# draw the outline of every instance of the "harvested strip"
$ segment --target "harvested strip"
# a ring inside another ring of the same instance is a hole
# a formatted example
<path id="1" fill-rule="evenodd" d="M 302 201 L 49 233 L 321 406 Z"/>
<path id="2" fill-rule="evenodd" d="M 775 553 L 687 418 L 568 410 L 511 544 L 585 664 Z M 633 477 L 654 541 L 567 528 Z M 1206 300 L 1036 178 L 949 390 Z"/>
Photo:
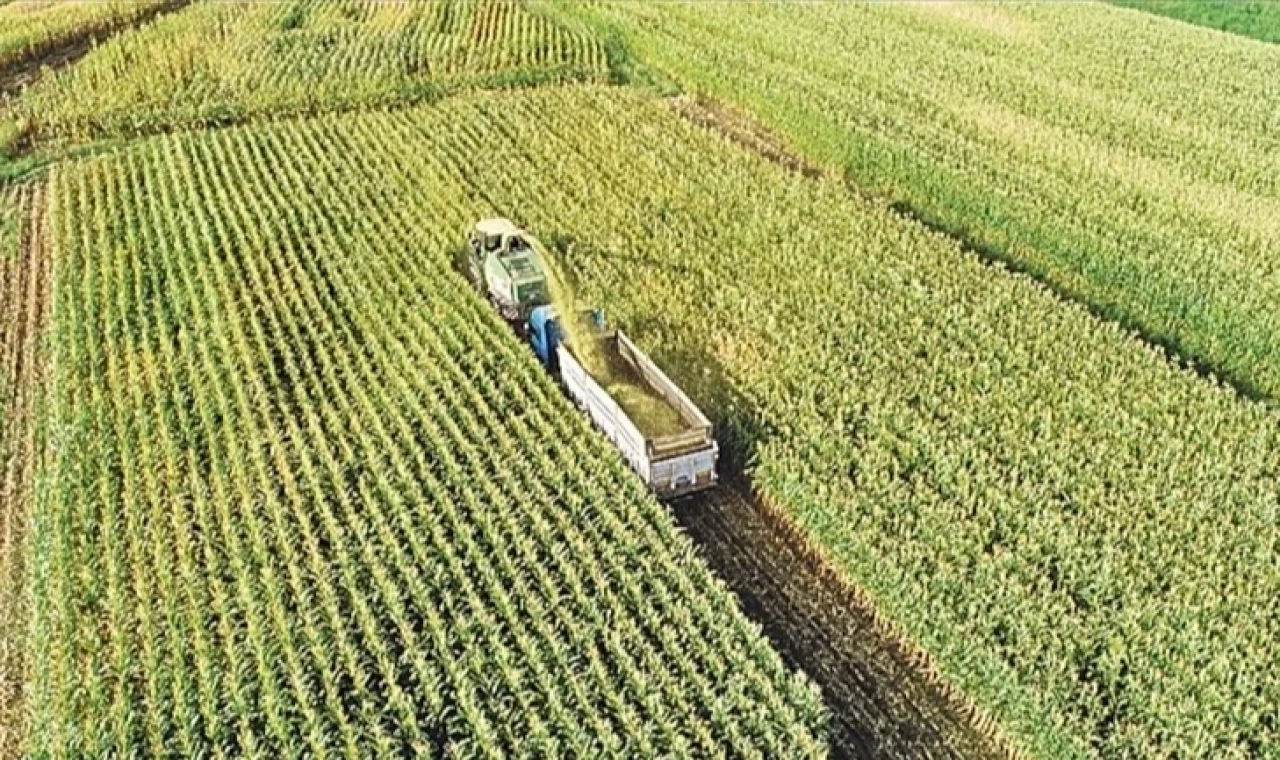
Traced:
<path id="1" fill-rule="evenodd" d="M 837 570 L 819 558 L 783 512 L 752 494 L 745 478 L 727 460 L 722 460 L 722 483 L 719 489 L 673 505 L 680 523 L 699 544 L 718 575 L 725 578 L 786 659 L 818 681 L 832 716 L 830 732 L 834 756 L 853 758 L 895 757 L 978 758 L 1010 757 L 1012 753 L 1004 739 L 989 728 L 976 729 L 968 703 L 920 667 L 919 652 L 904 650 L 902 641 L 892 633 L 866 597 L 847 585 Z"/>
<path id="2" fill-rule="evenodd" d="M 201 3 L 132 34 L 107 41 L 74 67 L 39 82 L 13 105 L 13 117 L 31 122 L 36 142 L 130 136 L 215 124 L 239 123 L 258 116 L 314 113 L 427 102 L 458 89 L 519 86 L 566 81 L 603 81 L 609 64 L 603 47 L 595 38 L 564 27 L 520 2 L 504 0 L 346 0 L 342 2 L 287 1 L 264 3 Z M 135 66 L 139 60 L 155 61 L 157 65 Z"/>
<path id="3" fill-rule="evenodd" d="M 110 0 L 103 2 L 73 0 L 53 2 L 46 0 L 15 0 L 0 7 L 0 95 L 14 92 L 34 80 L 42 68 L 59 66 L 88 50 L 94 38 L 149 18 L 164 10 L 184 5 L 190 0 Z"/>

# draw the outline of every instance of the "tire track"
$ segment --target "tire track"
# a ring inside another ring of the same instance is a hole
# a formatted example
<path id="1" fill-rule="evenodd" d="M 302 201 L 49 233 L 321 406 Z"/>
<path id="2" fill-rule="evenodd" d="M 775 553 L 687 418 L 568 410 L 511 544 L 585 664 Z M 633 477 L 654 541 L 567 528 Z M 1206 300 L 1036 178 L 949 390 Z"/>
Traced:
<path id="1" fill-rule="evenodd" d="M 1005 757 L 1007 751 L 977 728 L 919 666 L 912 654 L 882 632 L 873 610 L 854 601 L 854 596 L 779 523 L 779 516 L 754 496 L 743 478 L 729 476 L 717 490 L 674 503 L 677 520 L 701 548 L 704 557 L 738 595 L 748 615 L 757 622 L 790 666 L 801 669 L 821 687 L 830 717 L 829 731 L 834 757 L 986 758 Z"/>

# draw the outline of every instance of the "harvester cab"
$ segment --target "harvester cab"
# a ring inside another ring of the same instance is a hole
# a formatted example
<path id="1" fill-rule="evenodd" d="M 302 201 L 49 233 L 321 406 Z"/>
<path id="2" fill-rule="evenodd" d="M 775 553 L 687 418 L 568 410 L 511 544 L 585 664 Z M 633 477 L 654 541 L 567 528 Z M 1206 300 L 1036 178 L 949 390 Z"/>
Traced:
<path id="1" fill-rule="evenodd" d="M 476 288 L 493 302 L 502 316 L 510 322 L 523 324 L 535 308 L 548 304 L 550 299 L 546 267 L 536 250 L 531 237 L 508 219 L 495 218 L 479 221 L 470 233 L 467 260 L 467 274 Z"/>

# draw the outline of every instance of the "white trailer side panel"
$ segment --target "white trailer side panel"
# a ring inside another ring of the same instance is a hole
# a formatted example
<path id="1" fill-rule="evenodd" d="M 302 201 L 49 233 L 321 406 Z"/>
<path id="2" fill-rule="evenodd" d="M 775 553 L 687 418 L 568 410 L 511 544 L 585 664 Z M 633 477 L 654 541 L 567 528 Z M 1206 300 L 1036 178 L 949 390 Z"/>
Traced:
<path id="1" fill-rule="evenodd" d="M 620 450 L 626 460 L 645 482 L 650 485 L 650 466 L 645 439 L 639 430 L 618 405 L 562 345 L 557 350 L 562 382 L 570 396 L 585 409 L 593 421 Z"/>

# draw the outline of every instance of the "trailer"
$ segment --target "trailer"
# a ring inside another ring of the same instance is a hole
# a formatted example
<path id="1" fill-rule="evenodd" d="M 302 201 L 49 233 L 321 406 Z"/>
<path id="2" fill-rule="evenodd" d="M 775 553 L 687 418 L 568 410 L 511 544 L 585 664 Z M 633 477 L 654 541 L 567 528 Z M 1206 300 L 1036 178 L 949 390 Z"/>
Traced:
<path id="1" fill-rule="evenodd" d="M 620 451 L 630 466 L 659 498 L 672 499 L 713 487 L 718 479 L 716 468 L 719 451 L 710 421 L 679 387 L 640 349 L 619 329 L 594 336 L 600 347 L 630 372 L 628 380 L 656 403 L 665 405 L 677 423 L 669 429 L 656 431 L 611 395 L 574 354 L 573 346 L 561 340 L 562 333 L 552 307 L 534 309 L 529 322 L 529 335 L 536 354 L 559 379 L 566 392 Z"/>

